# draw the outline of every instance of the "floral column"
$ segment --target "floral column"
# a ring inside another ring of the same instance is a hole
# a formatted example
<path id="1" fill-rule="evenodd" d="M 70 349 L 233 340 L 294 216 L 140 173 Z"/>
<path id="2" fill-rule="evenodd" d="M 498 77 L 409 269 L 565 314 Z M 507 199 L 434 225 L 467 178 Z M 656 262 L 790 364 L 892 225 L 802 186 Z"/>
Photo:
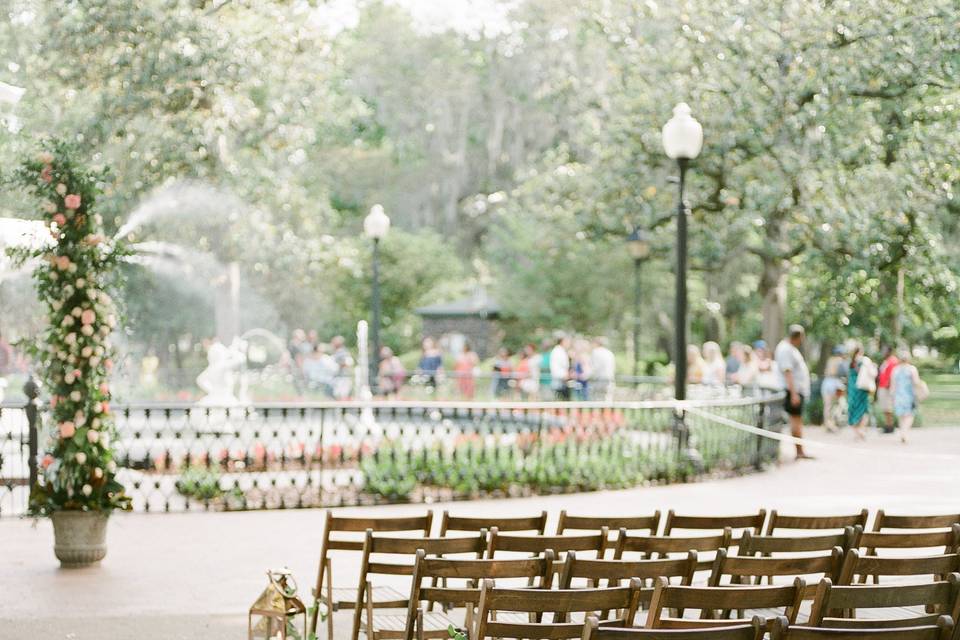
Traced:
<path id="1" fill-rule="evenodd" d="M 44 151 L 22 165 L 17 174 L 18 181 L 41 200 L 43 218 L 48 225 L 53 242 L 47 247 L 20 257 L 41 259 L 34 272 L 39 298 L 45 306 L 50 321 L 32 351 L 49 396 L 51 418 L 44 426 L 50 445 L 42 460 L 41 481 L 31 495 L 31 510 L 40 515 L 62 510 L 108 512 L 114 508 L 126 508 L 129 502 L 115 476 L 117 469 L 112 446 L 113 424 L 110 412 L 109 374 L 113 365 L 110 335 L 116 324 L 116 308 L 106 289 L 121 254 L 103 234 L 101 217 L 94 213 L 95 197 L 99 194 L 102 175 L 79 164 L 71 147 L 63 143 L 49 143 Z"/>

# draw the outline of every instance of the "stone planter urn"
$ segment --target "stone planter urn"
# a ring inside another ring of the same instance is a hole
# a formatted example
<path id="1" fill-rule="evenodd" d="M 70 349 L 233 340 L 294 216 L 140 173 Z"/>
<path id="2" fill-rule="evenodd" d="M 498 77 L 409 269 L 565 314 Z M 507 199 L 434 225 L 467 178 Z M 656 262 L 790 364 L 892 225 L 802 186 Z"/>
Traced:
<path id="1" fill-rule="evenodd" d="M 55 540 L 54 551 L 63 568 L 77 568 L 98 564 L 106 556 L 106 530 L 108 517 L 106 513 L 62 510 L 50 514 L 53 523 Z"/>

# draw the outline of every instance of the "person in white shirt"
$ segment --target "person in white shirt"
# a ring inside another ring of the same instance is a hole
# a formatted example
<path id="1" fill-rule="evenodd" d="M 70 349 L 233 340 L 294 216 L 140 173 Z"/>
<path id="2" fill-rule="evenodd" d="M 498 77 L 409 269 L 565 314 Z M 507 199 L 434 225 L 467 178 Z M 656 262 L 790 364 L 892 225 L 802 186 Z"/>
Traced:
<path id="1" fill-rule="evenodd" d="M 570 388 L 568 384 L 570 369 L 570 359 L 569 355 L 570 339 L 565 336 L 561 336 L 557 341 L 550 353 L 550 361 L 551 385 L 557 400 L 567 401 L 570 400 Z"/>
<path id="2" fill-rule="evenodd" d="M 781 388 L 786 391 L 785 409 L 789 417 L 792 435 L 797 438 L 802 438 L 803 432 L 803 420 L 802 415 L 804 402 L 810 395 L 811 384 L 809 370 L 800 349 L 805 337 L 805 329 L 800 325 L 790 325 L 787 336 L 775 348 L 774 359 L 779 369 Z M 812 458 L 804 452 L 802 444 L 796 445 L 796 456 L 798 460 Z"/>
<path id="3" fill-rule="evenodd" d="M 615 376 L 615 356 L 608 346 L 608 340 L 604 337 L 596 337 L 593 341 L 593 347 L 591 353 L 591 371 L 590 388 L 593 399 L 604 400 L 612 400 Z"/>

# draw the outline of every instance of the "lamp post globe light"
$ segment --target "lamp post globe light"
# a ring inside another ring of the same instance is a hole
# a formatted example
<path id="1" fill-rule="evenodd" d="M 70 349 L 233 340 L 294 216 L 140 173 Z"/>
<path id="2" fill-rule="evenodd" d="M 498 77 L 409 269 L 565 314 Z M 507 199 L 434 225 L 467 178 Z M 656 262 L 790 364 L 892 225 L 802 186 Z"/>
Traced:
<path id="1" fill-rule="evenodd" d="M 649 257 L 651 250 L 649 236 L 643 229 L 636 227 L 627 238 L 627 246 L 634 263 L 634 302 L 632 336 L 633 358 L 633 375 L 635 383 L 639 375 L 639 342 L 641 298 L 641 281 L 640 276 L 642 263 Z"/>
<path id="2" fill-rule="evenodd" d="M 372 352 L 369 358 L 369 383 L 371 391 L 375 396 L 378 391 L 378 377 L 381 347 L 380 340 L 380 293 L 379 270 L 379 242 L 386 234 L 390 227 L 390 220 L 381 204 L 375 204 L 365 218 L 363 225 L 365 235 L 372 239 L 372 320 L 371 324 Z"/>
<path id="3" fill-rule="evenodd" d="M 667 156 L 677 161 L 679 172 L 679 199 L 677 213 L 676 277 L 675 310 L 675 398 L 683 401 L 686 397 L 687 363 L 686 359 L 687 341 L 687 208 L 684 199 L 685 175 L 690 161 L 698 156 L 702 148 L 703 138 L 702 126 L 692 117 L 690 107 L 685 103 L 679 103 L 674 107 L 672 118 L 663 126 L 662 133 L 663 146 Z"/>

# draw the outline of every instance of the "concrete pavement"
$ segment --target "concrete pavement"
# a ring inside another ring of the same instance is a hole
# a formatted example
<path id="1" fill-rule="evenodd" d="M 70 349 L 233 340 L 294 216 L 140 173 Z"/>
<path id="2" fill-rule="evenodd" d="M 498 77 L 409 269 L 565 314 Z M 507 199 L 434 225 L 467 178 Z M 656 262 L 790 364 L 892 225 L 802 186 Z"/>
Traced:
<path id="1" fill-rule="evenodd" d="M 315 577 L 324 510 L 303 510 L 236 513 L 124 514 L 110 519 L 109 553 L 99 568 L 60 570 L 52 551 L 52 527 L 48 521 L 0 520 L 0 640 L 29 637 L 85 639 L 132 638 L 139 640 L 193 638 L 214 640 L 246 637 L 246 610 L 265 584 L 265 569 L 287 565 L 293 570 L 305 600 Z M 714 514 L 747 512 L 764 506 L 794 513 L 848 513 L 864 507 L 909 513 L 960 511 L 960 429 L 917 429 L 911 444 L 903 447 L 895 436 L 874 435 L 866 444 L 854 444 L 849 433 L 831 436 L 814 430 L 811 436 L 831 447 L 810 449 L 816 460 L 795 463 L 786 445 L 783 465 L 766 472 L 726 480 L 583 494 L 439 504 L 431 508 L 472 515 L 527 514 L 549 509 L 552 528 L 560 508 L 583 514 L 641 514 L 673 508 L 680 512 Z M 396 505 L 372 508 L 342 509 L 342 513 L 399 514 L 423 512 L 423 505 Z M 357 568 L 355 559 L 335 560 L 334 571 L 339 584 L 355 584 Z M 345 637 L 350 622 L 341 614 L 337 616 L 338 637 Z"/>

